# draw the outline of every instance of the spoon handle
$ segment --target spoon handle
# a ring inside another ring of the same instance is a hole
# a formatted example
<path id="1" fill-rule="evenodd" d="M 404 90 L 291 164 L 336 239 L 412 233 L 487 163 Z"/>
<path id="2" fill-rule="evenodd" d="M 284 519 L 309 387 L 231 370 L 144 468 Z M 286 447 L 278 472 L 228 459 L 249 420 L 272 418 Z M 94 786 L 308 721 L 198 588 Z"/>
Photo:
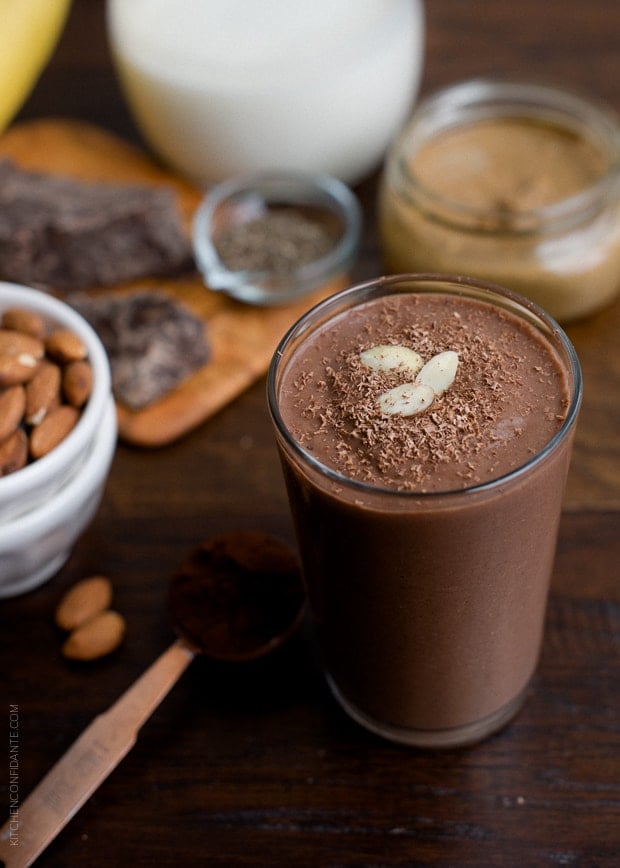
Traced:
<path id="1" fill-rule="evenodd" d="M 30 866 L 130 750 L 135 743 L 139 729 L 167 694 L 194 657 L 194 652 L 179 639 L 160 656 L 146 671 L 107 711 L 96 717 L 20 806 L 17 814 L 11 817 L 0 830 L 0 857 L 6 867 L 24 868 Z"/>

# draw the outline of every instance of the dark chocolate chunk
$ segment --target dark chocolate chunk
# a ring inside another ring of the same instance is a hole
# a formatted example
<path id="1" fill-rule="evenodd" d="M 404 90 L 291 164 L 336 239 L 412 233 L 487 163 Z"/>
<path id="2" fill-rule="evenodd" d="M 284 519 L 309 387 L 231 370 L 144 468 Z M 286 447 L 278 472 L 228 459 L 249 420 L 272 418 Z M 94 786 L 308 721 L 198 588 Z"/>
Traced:
<path id="1" fill-rule="evenodd" d="M 22 171 L 6 159 L 0 163 L 0 278 L 46 289 L 65 291 L 115 285 L 144 277 L 178 273 L 192 265 L 191 246 L 183 231 L 171 189 L 133 185 L 85 182 L 39 172 Z"/>
<path id="2" fill-rule="evenodd" d="M 108 354 L 111 366 L 113 391 L 117 400 L 131 409 L 141 409 L 161 398 L 209 360 L 209 348 L 205 332 L 205 323 L 180 303 L 161 291 L 142 290 L 129 294 L 93 297 L 80 294 L 70 295 L 67 300 L 93 327 L 98 334 Z"/>

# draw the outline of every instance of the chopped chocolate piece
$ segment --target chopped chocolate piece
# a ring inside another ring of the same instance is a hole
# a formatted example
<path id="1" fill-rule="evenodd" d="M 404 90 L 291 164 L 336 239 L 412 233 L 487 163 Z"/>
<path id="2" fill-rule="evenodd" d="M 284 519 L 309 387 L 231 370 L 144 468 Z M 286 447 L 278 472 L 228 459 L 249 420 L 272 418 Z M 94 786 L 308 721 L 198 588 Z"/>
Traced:
<path id="1" fill-rule="evenodd" d="M 126 295 L 92 297 L 83 295 L 72 295 L 66 300 L 89 321 L 98 334 L 108 354 L 111 366 L 113 391 L 117 400 L 131 409 L 141 409 L 161 398 L 208 361 L 209 352 L 204 323 L 183 305 L 161 291 L 142 290 Z"/>
<path id="2" fill-rule="evenodd" d="M 52 290 L 67 291 L 113 285 L 145 277 L 177 273 L 189 267 L 192 261 L 191 247 L 184 233 L 172 190 L 136 185 L 85 182 L 38 172 L 22 171 L 7 160 L 0 160 L 0 278 Z"/>

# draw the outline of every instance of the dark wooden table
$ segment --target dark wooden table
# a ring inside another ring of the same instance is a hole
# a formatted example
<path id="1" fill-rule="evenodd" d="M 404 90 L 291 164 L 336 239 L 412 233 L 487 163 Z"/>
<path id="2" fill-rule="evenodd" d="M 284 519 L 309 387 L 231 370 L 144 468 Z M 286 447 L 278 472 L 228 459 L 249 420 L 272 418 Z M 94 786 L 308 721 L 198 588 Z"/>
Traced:
<path id="1" fill-rule="evenodd" d="M 384 743 L 351 723 L 334 703 L 322 679 L 311 631 L 307 626 L 279 655 L 242 669 L 197 660 L 140 733 L 139 743 L 40 859 L 41 866 L 388 866 L 393 865 L 620 866 L 620 303 L 605 312 L 568 330 L 583 361 L 586 397 L 566 497 L 541 664 L 525 707 L 509 728 L 479 746 L 460 751 L 420 752 Z M 19 789 L 22 800 L 95 715 L 106 709 L 172 640 L 163 605 L 168 576 L 190 548 L 212 533 L 240 527 L 258 527 L 292 541 L 292 532 L 261 381 L 209 422 L 174 445 L 151 452 L 119 445 L 101 509 L 60 574 L 30 595 L 0 603 L 0 675 L 5 753 L 0 755 L 0 814 L 8 814 L 8 716 L 14 705 L 19 717 Z M 428 0 L 425 91 L 470 75 L 497 73 L 551 77 L 591 91 L 620 109 L 620 3 L 611 0 Z M 91 120 L 130 139 L 140 140 L 123 102 L 109 62 L 101 0 L 75 0 L 69 23 L 53 60 L 21 113 L 21 117 L 68 115 Z M 88 667 L 66 664 L 51 614 L 64 588 L 94 571 L 110 575 L 116 586 L 116 604 L 129 621 L 127 640 L 117 654 Z M 357 189 L 366 209 L 366 238 L 354 277 L 370 277 L 380 272 L 373 210 L 375 176 Z"/>

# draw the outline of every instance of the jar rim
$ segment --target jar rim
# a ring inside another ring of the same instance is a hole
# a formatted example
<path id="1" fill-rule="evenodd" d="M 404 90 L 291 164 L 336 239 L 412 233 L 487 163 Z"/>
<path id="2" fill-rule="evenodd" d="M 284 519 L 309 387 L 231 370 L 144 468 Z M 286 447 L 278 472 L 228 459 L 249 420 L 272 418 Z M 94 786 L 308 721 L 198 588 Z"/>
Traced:
<path id="1" fill-rule="evenodd" d="M 438 222 L 458 225 L 460 229 L 491 234 L 527 234 L 563 228 L 589 219 L 620 194 L 620 119 L 609 105 L 579 91 L 540 81 L 503 79 L 498 77 L 469 79 L 436 91 L 419 103 L 408 123 L 394 143 L 386 162 L 386 180 Z M 491 209 L 469 204 L 435 191 L 414 174 L 409 161 L 416 150 L 442 133 L 469 124 L 495 118 L 503 118 L 552 121 L 557 127 L 570 130 L 595 145 L 608 159 L 607 168 L 594 182 L 579 192 L 549 204 L 513 213 L 500 208 Z"/>

